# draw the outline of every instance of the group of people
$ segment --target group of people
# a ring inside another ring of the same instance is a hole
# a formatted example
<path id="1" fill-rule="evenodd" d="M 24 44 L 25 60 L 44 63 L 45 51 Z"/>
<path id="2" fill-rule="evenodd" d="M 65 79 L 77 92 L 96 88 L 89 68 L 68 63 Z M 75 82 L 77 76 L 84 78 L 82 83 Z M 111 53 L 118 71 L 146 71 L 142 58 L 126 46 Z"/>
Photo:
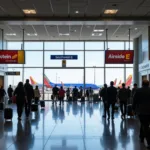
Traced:
<path id="1" fill-rule="evenodd" d="M 67 88 L 66 92 L 61 85 L 60 90 L 57 86 L 56 84 L 55 86 L 52 90 L 52 102 L 53 100 L 52 104 L 54 104 L 54 100 L 56 104 L 57 100 L 61 101 L 60 102 L 60 106 L 62 101 L 63 105 L 64 103 L 64 98 L 66 93 L 66 97 L 68 101 L 71 99 L 75 101 L 77 101 L 77 99 L 82 99 L 80 100 L 84 99 L 83 89 L 82 85 L 79 89 L 75 86 L 71 92 L 70 88 Z M 88 100 L 91 100 L 93 95 L 93 90 L 90 86 L 90 88 L 86 90 L 86 96 Z M 72 93 L 72 97 L 71 95 Z"/>
<path id="2" fill-rule="evenodd" d="M 34 90 L 33 88 L 34 87 L 30 84 L 28 79 L 27 79 L 25 84 L 22 83 L 24 82 L 19 82 L 18 85 L 14 91 L 13 90 L 11 86 L 11 84 L 9 87 L 7 91 L 8 92 L 9 100 L 10 101 L 12 101 L 14 96 L 16 103 L 17 106 L 18 120 L 21 120 L 21 117 L 23 112 L 24 106 L 25 108 L 25 114 L 27 119 L 29 119 L 30 112 L 31 108 L 32 100 L 34 99 L 35 104 L 39 104 L 38 103 L 40 96 L 40 92 L 37 85 Z"/>
<path id="3" fill-rule="evenodd" d="M 132 107 L 132 113 L 139 117 L 140 122 L 141 126 L 140 129 L 140 133 L 139 137 L 142 143 L 143 141 L 144 143 L 144 138 L 146 139 L 148 146 L 149 149 L 150 147 L 150 127 L 149 129 L 150 123 L 150 88 L 149 86 L 150 84 L 148 80 L 144 80 L 142 83 L 142 87 L 140 88 L 138 88 L 136 83 L 135 83 L 133 88 L 132 91 L 128 88 L 126 88 L 126 86 L 123 82 L 122 86 L 123 87 L 118 90 L 118 89 L 114 87 L 114 83 L 112 80 L 109 87 L 107 87 L 107 84 L 104 84 L 104 88 L 101 90 L 100 95 L 102 97 L 104 105 L 104 113 L 103 117 L 106 118 L 106 115 L 108 115 L 108 119 L 110 119 L 110 106 L 112 106 L 112 112 L 111 115 L 113 120 L 114 118 L 114 113 L 115 105 L 116 103 L 120 103 L 121 116 L 122 120 L 126 118 L 128 105 L 126 104 L 130 104 Z"/>

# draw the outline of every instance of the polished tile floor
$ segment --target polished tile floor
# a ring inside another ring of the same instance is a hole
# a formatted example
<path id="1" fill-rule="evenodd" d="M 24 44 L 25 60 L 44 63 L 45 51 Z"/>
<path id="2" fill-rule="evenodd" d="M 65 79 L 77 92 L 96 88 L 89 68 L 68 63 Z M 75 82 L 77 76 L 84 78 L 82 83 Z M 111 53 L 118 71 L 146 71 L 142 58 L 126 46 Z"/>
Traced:
<path id="1" fill-rule="evenodd" d="M 139 124 L 138 120 L 134 118 L 129 118 L 124 121 L 120 120 L 120 114 L 116 112 L 114 121 L 108 121 L 102 118 L 103 112 L 103 106 L 101 102 L 99 103 L 89 104 L 88 102 L 84 103 L 67 103 L 66 101 L 64 107 L 56 106 L 52 106 L 52 102 L 46 102 L 46 106 L 44 110 L 39 109 L 38 113 L 32 113 L 30 121 L 26 121 L 24 116 L 22 117 L 22 121 L 18 123 L 17 119 L 16 106 L 10 106 L 14 108 L 13 122 L 5 122 L 3 118 L 3 112 L 0 112 L 0 150 L 6 150 L 4 149 L 13 150 L 146 150 L 145 146 L 139 142 L 138 136 Z"/>

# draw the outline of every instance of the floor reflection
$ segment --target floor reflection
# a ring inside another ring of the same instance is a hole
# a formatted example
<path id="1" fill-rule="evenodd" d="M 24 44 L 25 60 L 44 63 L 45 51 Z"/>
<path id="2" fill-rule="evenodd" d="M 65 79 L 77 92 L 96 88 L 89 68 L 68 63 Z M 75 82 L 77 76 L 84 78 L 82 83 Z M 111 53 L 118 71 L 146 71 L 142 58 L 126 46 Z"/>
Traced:
<path id="1" fill-rule="evenodd" d="M 29 122 L 26 120 L 24 115 L 22 118 L 22 122 L 18 122 L 17 118 L 16 107 L 15 105 L 11 105 L 14 109 L 13 115 L 14 114 L 12 122 L 5 122 L 3 118 L 3 112 L 0 112 L 0 150 L 6 150 L 4 149 L 15 150 L 42 150 L 40 149 L 47 150 L 91 150 L 95 149 L 108 150 L 123 150 L 127 149 L 134 150 L 143 150 L 146 148 L 139 141 L 138 137 L 139 123 L 138 118 L 128 118 L 125 120 L 120 120 L 120 112 L 115 112 L 115 117 L 114 121 L 105 119 L 102 117 L 103 113 L 103 103 L 92 103 L 84 102 L 86 103 L 74 102 L 65 102 L 64 106 L 54 105 L 50 102 L 46 102 L 45 110 L 39 108 L 38 112 L 31 114 Z"/>

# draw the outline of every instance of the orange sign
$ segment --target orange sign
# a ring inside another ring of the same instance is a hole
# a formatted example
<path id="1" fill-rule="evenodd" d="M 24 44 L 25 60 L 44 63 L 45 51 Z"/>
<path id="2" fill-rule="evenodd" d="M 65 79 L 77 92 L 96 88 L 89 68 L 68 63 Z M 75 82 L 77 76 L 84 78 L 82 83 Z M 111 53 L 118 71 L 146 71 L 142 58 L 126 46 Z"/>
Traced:
<path id="1" fill-rule="evenodd" d="M 24 64 L 25 62 L 25 54 L 24 50 L 0 50 L 0 64 Z"/>

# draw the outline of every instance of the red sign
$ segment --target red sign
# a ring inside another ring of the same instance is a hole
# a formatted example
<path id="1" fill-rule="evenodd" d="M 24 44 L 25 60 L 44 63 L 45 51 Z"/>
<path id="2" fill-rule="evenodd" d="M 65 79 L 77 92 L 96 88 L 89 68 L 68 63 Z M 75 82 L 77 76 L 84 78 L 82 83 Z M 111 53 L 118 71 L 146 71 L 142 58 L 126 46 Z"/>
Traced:
<path id="1" fill-rule="evenodd" d="M 134 51 L 132 50 L 106 50 L 105 53 L 105 64 L 133 64 Z"/>
<path id="2" fill-rule="evenodd" d="M 25 58 L 24 51 L 22 50 L 0 50 L 0 64 L 24 64 L 25 62 Z"/>

